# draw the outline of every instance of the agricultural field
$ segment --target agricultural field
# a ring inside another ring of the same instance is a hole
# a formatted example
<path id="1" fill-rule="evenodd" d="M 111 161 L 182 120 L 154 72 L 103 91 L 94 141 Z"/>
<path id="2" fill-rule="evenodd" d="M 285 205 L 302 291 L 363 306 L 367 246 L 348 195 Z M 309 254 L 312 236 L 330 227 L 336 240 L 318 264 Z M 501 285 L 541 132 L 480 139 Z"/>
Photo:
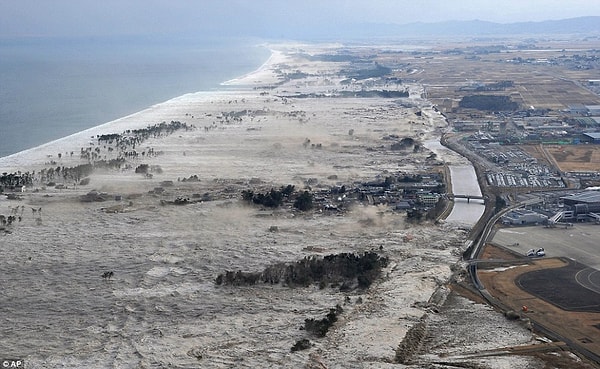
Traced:
<path id="1" fill-rule="evenodd" d="M 576 48 L 571 40 L 555 40 L 547 45 L 541 42 L 529 48 L 519 44 L 507 44 L 500 47 L 478 45 L 466 47 L 462 44 L 458 43 L 445 50 L 425 51 L 408 54 L 401 54 L 389 62 L 401 63 L 403 67 L 399 68 L 397 76 L 404 80 L 417 82 L 423 85 L 425 96 L 430 99 L 445 113 L 463 114 L 456 109 L 461 98 L 473 94 L 487 94 L 508 96 L 523 108 L 545 109 L 559 111 L 577 104 L 596 105 L 600 104 L 600 97 L 586 87 L 587 80 L 597 78 L 597 73 L 594 68 L 582 64 L 581 54 L 595 54 L 593 43 L 585 43 Z M 473 119 L 477 114 L 481 119 L 486 113 L 469 111 L 465 113 Z M 509 81 L 511 84 L 497 85 L 500 81 Z"/>
<path id="2" fill-rule="evenodd" d="M 596 145 L 543 145 L 543 152 L 539 145 L 525 145 L 521 147 L 536 159 L 543 161 L 551 161 L 554 166 L 564 172 L 577 172 L 600 171 L 600 146 Z"/>

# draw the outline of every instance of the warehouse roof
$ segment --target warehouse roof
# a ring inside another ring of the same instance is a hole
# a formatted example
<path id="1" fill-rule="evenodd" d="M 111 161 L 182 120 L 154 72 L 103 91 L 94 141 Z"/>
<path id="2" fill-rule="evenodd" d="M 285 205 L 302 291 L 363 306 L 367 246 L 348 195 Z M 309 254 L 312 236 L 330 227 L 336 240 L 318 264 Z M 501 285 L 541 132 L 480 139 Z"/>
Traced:
<path id="1" fill-rule="evenodd" d="M 584 133 L 584 135 L 589 137 L 593 139 L 600 139 L 600 132 L 586 132 L 588 133 Z"/>
<path id="2" fill-rule="evenodd" d="M 600 203 L 600 191 L 595 191 L 589 190 L 591 191 L 586 191 L 571 195 L 561 197 L 562 200 L 577 201 L 575 202 L 586 203 Z"/>

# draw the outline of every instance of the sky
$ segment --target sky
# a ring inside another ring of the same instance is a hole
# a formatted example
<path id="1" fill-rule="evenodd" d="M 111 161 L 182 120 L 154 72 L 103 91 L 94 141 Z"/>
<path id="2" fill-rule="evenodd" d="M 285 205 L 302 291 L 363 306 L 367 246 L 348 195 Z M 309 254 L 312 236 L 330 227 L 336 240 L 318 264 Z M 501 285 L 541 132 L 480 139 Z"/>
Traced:
<path id="1" fill-rule="evenodd" d="M 436 22 L 450 20 L 483 20 L 503 23 L 560 19 L 593 15 L 600 16 L 600 0 L 101 0 L 0 0 L 0 37 L 91 36 L 158 35 L 218 33 L 281 38 L 293 36 L 309 29 L 318 29 L 323 33 L 329 28 L 342 28 L 348 24 L 374 23 L 403 24 L 415 22 Z"/>

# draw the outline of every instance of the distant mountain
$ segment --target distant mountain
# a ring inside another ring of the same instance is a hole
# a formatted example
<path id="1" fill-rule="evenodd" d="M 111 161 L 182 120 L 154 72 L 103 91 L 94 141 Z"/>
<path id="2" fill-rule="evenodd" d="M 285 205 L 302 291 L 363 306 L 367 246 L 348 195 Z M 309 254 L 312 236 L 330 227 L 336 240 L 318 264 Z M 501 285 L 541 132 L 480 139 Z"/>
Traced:
<path id="1" fill-rule="evenodd" d="M 600 35 L 600 16 L 589 16 L 567 19 L 536 22 L 498 23 L 478 20 L 466 21 L 451 21 L 432 23 L 419 22 L 406 24 L 370 24 L 361 26 L 363 36 L 379 37 L 392 36 L 441 36 L 446 35 L 455 36 L 530 35 L 553 34 L 577 34 Z"/>

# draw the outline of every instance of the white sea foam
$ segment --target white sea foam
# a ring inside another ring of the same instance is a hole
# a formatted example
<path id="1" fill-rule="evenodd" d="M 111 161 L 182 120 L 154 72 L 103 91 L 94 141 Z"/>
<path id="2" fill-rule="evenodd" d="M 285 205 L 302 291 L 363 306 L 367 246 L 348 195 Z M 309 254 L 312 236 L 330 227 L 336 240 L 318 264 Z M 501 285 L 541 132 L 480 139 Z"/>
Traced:
<path id="1" fill-rule="evenodd" d="M 194 93 L 189 93 L 152 106 L 146 109 L 132 114 L 73 134 L 5 157 L 0 158 L 0 172 L 12 172 L 32 167 L 37 168 L 45 166 L 49 163 L 56 162 L 54 165 L 62 163 L 57 154 L 62 153 L 62 162 L 68 161 L 71 150 L 78 159 L 80 149 L 97 143 L 96 136 L 104 134 L 122 133 L 127 130 L 142 129 L 166 121 L 176 120 L 185 121 L 190 119 L 186 114 L 194 105 L 204 103 L 212 99 L 233 98 L 241 93 L 236 91 L 203 91 Z"/>
<path id="2" fill-rule="evenodd" d="M 280 51 L 270 49 L 271 54 L 267 61 L 254 71 L 239 77 L 220 83 L 224 86 L 240 86 L 256 84 L 258 82 L 263 83 L 272 82 L 272 83 L 277 81 L 277 79 L 273 72 L 273 67 L 283 62 L 286 58 L 284 54 Z"/>
<path id="3" fill-rule="evenodd" d="M 87 147 L 95 142 L 94 137 L 104 134 L 121 133 L 127 130 L 140 129 L 165 121 L 176 120 L 190 120 L 185 114 L 189 112 L 192 106 L 214 99 L 225 98 L 232 98 L 244 93 L 239 90 L 202 91 L 185 94 L 151 106 L 143 110 L 114 120 L 73 134 L 5 157 L 0 157 L 0 172 L 7 172 L 17 171 L 27 167 L 44 165 L 58 160 L 58 153 L 69 153 L 73 151 L 77 156 L 80 148 Z M 281 52 L 271 49 L 271 54 L 267 61 L 254 71 L 240 77 L 221 83 L 225 86 L 230 85 L 239 86 L 272 82 L 276 80 L 272 71 L 272 66 L 285 60 L 285 55 Z"/>
<path id="4" fill-rule="evenodd" d="M 386 101 L 337 99 L 333 103 L 298 101 L 288 105 L 272 96 L 263 96 L 252 90 L 186 94 L 132 115 L 43 146 L 1 159 L 1 167 L 40 164 L 56 158 L 56 153 L 86 145 L 93 135 L 144 127 L 167 119 L 211 124 L 217 113 L 261 108 L 273 112 L 258 124 L 258 117 L 244 116 L 244 124 L 218 125 L 218 129 L 177 134 L 151 142 L 166 153 L 152 161 L 163 166 L 165 171 L 151 180 L 128 173 L 93 174 L 92 184 L 107 191 L 127 191 L 133 195 L 124 212 L 103 212 L 114 200 L 98 204 L 77 202 L 78 193 L 51 191 L 30 193 L 24 204 L 44 208 L 39 223 L 29 211 L 12 233 L 1 236 L 3 257 L 12 263 L 4 263 L 0 308 L 10 323 L 0 326 L 0 344 L 8 355 L 25 355 L 32 367 L 186 367 L 229 368 L 325 366 L 331 368 L 376 366 L 389 368 L 404 333 L 426 312 L 420 307 L 451 274 L 466 233 L 455 228 L 427 224 L 423 226 L 405 224 L 401 214 L 357 206 L 341 216 L 318 213 L 303 215 L 286 210 L 268 212 L 240 204 L 238 191 L 257 175 L 265 183 L 302 185 L 307 177 L 325 181 L 331 173 L 345 183 L 367 180 L 381 174 L 383 167 L 397 170 L 401 157 L 365 148 L 381 145 L 381 132 L 399 132 L 402 128 L 397 113 L 402 109 Z M 362 251 L 381 250 L 393 264 L 368 290 L 342 291 L 338 288 L 298 287 L 264 284 L 243 287 L 216 285 L 216 276 L 227 271 L 262 271 L 265 267 L 283 262 L 290 263 L 308 256 Z M 479 350 L 527 341 L 528 330 L 515 328 L 500 315 L 476 305 L 468 308 L 480 314 L 475 325 L 469 323 L 455 350 L 469 351 L 468 333 Z M 300 329 L 308 318 L 320 320 L 338 303 L 345 311 L 326 337 L 317 338 Z M 215 200 L 179 206 L 165 204 L 182 191 L 217 195 Z M 192 183 L 177 182 L 162 195 L 148 193 L 162 181 L 197 173 L 202 180 Z M 364 109 L 379 112 L 366 130 L 351 118 L 363 115 Z M 310 150 L 301 146 L 307 136 L 325 142 L 322 150 Z M 308 337 L 314 347 L 303 352 L 290 352 L 295 342 Z M 289 112 L 307 111 L 312 120 L 302 123 Z M 439 348 L 452 344 L 446 341 L 457 324 L 454 318 Z M 115 273 L 109 281 L 100 277 L 107 269 Z M 494 334 L 494 339 L 478 340 L 482 334 Z M 349 126 L 357 129 L 352 138 L 347 135 Z"/>

